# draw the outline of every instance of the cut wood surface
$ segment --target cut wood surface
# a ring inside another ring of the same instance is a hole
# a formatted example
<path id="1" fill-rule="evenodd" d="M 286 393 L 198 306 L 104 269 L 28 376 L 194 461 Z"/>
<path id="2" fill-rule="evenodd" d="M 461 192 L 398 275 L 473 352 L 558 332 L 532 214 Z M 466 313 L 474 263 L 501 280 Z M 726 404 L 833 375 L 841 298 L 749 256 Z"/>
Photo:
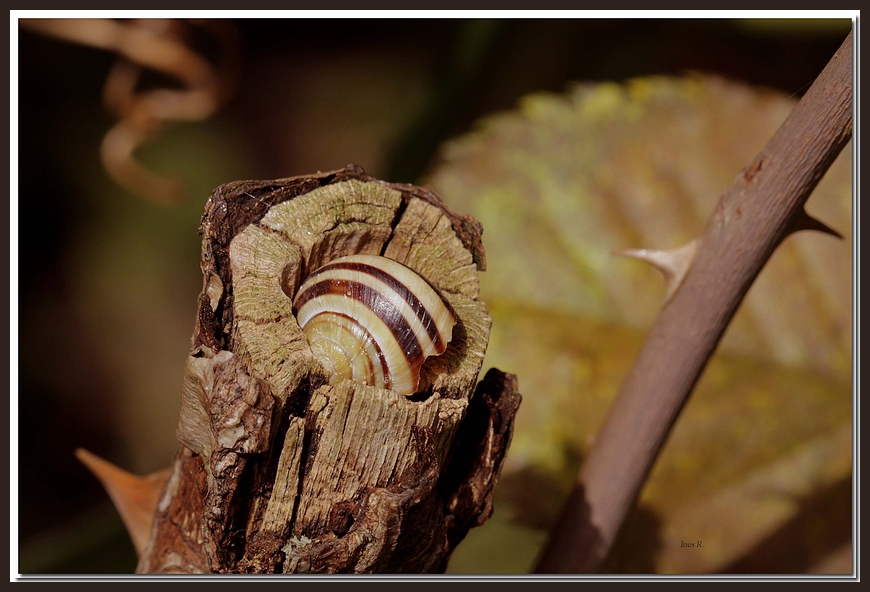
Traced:
<path id="1" fill-rule="evenodd" d="M 377 181 L 355 166 L 338 171 L 280 180 L 236 182 L 217 188 L 208 202 L 201 227 L 203 286 L 191 351 L 185 368 L 178 436 L 181 446 L 158 505 L 150 539 L 140 559 L 137 573 L 442 572 L 453 549 L 470 527 L 481 524 L 492 511 L 491 497 L 511 435 L 514 415 L 520 400 L 515 379 L 494 369 L 476 386 L 492 323 L 478 294 L 477 272 L 485 267 L 480 226 L 472 218 L 453 215 L 428 189 Z M 299 282 L 324 263 L 346 254 L 380 254 L 405 264 L 427 279 L 451 305 L 458 320 L 446 353 L 426 360 L 417 392 L 408 397 L 353 381 L 331 382 L 313 355 L 290 307 Z"/>

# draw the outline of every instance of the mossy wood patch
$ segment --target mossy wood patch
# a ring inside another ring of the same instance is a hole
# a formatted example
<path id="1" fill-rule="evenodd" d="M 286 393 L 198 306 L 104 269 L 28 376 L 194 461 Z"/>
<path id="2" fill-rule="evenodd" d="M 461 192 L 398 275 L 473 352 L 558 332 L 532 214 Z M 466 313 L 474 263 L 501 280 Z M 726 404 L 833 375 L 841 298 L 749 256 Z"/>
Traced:
<path id="1" fill-rule="evenodd" d="M 208 201 L 201 226 L 203 286 L 190 355 L 185 367 L 178 435 L 181 445 L 158 507 L 151 538 L 136 569 L 140 573 L 442 572 L 452 551 L 470 527 L 481 524 L 492 512 L 491 498 L 511 436 L 514 416 L 520 400 L 515 378 L 494 369 L 476 386 L 492 323 L 479 297 L 478 271 L 485 268 L 480 226 L 473 218 L 452 214 L 429 189 L 380 182 L 353 165 L 339 171 L 280 180 L 235 182 L 217 188 Z M 294 290 L 309 273 L 333 258 L 358 253 L 383 255 L 407 265 L 428 280 L 452 306 L 458 320 L 446 353 L 425 361 L 418 392 L 409 397 L 347 380 L 330 385 L 291 312 Z"/>

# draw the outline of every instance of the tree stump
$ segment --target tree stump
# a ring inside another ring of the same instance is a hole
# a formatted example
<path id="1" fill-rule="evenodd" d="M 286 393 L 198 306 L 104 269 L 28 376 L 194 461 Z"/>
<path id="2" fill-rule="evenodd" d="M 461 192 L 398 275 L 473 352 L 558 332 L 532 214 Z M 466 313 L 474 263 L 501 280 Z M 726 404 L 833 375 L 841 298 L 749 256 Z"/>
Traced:
<path id="1" fill-rule="evenodd" d="M 472 217 L 454 215 L 429 189 L 378 181 L 353 165 L 339 171 L 270 181 L 239 181 L 220 186 L 209 198 L 201 224 L 203 285 L 190 354 L 186 362 L 177 436 L 181 444 L 159 502 L 149 542 L 141 556 L 136 573 L 422 573 L 443 571 L 454 548 L 472 527 L 483 523 L 492 512 L 492 496 L 511 437 L 514 417 L 520 401 L 515 378 L 492 368 L 476 387 L 492 322 L 479 298 L 478 271 L 486 268 L 480 226 Z M 380 254 L 403 263 L 428 280 L 452 306 L 458 320 L 446 352 L 425 362 L 417 392 L 410 396 L 348 380 L 330 384 L 322 365 L 314 358 L 291 310 L 292 295 L 308 273 L 334 258 L 355 253 Z"/>

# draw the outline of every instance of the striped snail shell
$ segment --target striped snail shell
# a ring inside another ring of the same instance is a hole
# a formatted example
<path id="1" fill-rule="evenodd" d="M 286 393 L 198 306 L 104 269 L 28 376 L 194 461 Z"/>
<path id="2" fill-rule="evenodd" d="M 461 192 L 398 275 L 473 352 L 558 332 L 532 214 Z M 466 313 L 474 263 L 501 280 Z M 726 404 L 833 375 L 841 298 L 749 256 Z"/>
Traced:
<path id="1" fill-rule="evenodd" d="M 312 273 L 300 286 L 293 303 L 293 312 L 308 341 L 312 351 L 330 375 L 333 383 L 341 379 L 351 379 L 406 395 L 414 393 L 418 387 L 420 367 L 428 356 L 443 354 L 451 337 L 456 320 L 453 310 L 427 281 L 406 266 L 385 257 L 369 255 L 350 255 L 333 260 Z"/>

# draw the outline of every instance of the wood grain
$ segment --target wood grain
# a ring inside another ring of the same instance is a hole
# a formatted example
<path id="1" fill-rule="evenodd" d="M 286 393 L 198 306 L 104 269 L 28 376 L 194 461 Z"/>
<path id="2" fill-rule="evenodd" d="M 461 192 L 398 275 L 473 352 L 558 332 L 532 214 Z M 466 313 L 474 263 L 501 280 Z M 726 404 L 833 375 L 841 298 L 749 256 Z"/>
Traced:
<path id="1" fill-rule="evenodd" d="M 477 385 L 492 322 L 480 300 L 477 274 L 485 262 L 477 221 L 450 213 L 429 189 L 379 182 L 354 165 L 340 171 L 280 180 L 237 182 L 217 188 L 209 200 L 201 227 L 203 288 L 182 390 L 182 405 L 177 432 L 181 447 L 160 501 L 151 536 L 137 573 L 442 572 L 452 551 L 470 527 L 481 524 L 492 511 L 491 498 L 512 433 L 513 418 L 520 401 L 515 378 L 493 370 Z M 447 352 L 424 363 L 419 391 L 410 397 L 351 381 L 330 384 L 322 366 L 313 356 L 291 310 L 292 298 L 303 277 L 329 260 L 352 253 L 385 254 L 422 274 L 452 305 L 458 320 Z"/>

